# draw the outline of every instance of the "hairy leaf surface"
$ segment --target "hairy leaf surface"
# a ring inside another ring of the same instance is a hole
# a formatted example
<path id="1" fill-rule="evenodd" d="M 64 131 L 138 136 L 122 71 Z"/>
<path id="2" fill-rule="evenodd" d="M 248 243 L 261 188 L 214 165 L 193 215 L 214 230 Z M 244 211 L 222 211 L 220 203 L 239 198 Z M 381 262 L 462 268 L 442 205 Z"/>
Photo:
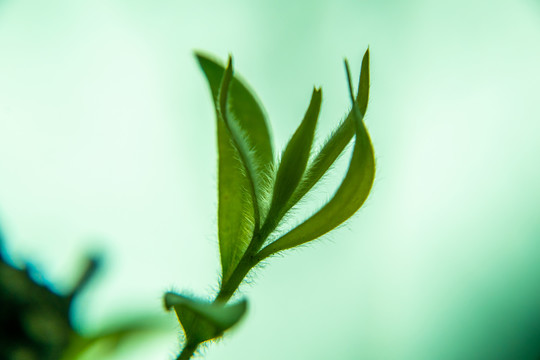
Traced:
<path id="1" fill-rule="evenodd" d="M 288 204 L 288 208 L 294 206 L 323 176 L 340 155 L 351 140 L 355 132 L 355 121 L 351 110 L 347 117 L 328 139 L 307 169 L 306 174 L 300 185 Z M 367 110 L 369 95 L 370 78 L 369 61 L 369 48 L 365 53 L 363 57 L 357 96 L 356 101 L 362 117 L 364 116 Z"/>
<path id="2" fill-rule="evenodd" d="M 219 95 L 219 113 L 228 131 L 233 144 L 238 153 L 249 182 L 249 190 L 253 207 L 254 221 L 254 231 L 258 232 L 261 219 L 262 205 L 265 201 L 265 192 L 263 187 L 265 180 L 261 175 L 260 164 L 256 155 L 251 149 L 248 136 L 243 131 L 238 122 L 234 117 L 234 112 L 230 111 L 229 94 L 229 90 L 233 77 L 233 71 L 232 60 L 229 56 L 228 64 L 224 74 Z"/>
<path id="3" fill-rule="evenodd" d="M 283 153 L 276 177 L 274 188 L 272 201 L 268 216 L 267 222 L 272 224 L 271 229 L 279 221 L 291 197 L 298 186 L 304 174 L 310 155 L 321 104 L 322 98 L 322 94 L 320 89 L 314 89 L 309 106 L 301 123 L 287 145 Z"/>
<path id="4" fill-rule="evenodd" d="M 274 253 L 297 246 L 315 239 L 330 231 L 352 216 L 362 205 L 368 196 L 373 183 L 375 172 L 375 165 L 373 148 L 367 131 L 363 122 L 363 117 L 365 113 L 365 107 L 363 115 L 361 108 L 354 98 L 351 89 L 351 98 L 353 102 L 353 108 L 351 112 L 355 127 L 355 144 L 347 173 L 332 199 L 311 217 L 276 241 L 270 244 L 260 252 L 260 257 L 264 258 Z"/>
<path id="5" fill-rule="evenodd" d="M 250 192 L 250 182 L 242 163 L 239 153 L 233 143 L 226 125 L 219 114 L 219 94 L 225 68 L 205 55 L 196 54 L 199 63 L 208 81 L 216 111 L 218 147 L 218 233 L 222 271 L 222 282 L 228 278 L 247 248 L 252 233 L 255 220 L 253 209 L 253 204 Z M 273 166 L 273 152 L 268 128 L 264 114 L 255 97 L 239 79 L 235 77 L 231 82 L 229 90 L 229 107 L 259 163 L 260 177 L 267 177 Z"/>

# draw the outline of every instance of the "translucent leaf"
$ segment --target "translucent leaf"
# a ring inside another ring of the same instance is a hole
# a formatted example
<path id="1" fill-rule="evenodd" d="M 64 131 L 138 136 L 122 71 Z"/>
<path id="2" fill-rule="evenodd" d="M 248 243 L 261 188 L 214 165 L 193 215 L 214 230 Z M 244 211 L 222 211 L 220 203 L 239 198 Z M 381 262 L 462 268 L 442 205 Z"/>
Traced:
<path id="1" fill-rule="evenodd" d="M 247 308 L 247 302 L 245 299 L 232 305 L 227 305 L 220 303 L 211 303 L 193 299 L 185 296 L 173 293 L 166 293 L 165 298 L 165 305 L 167 309 L 174 308 L 179 321 L 184 330 L 187 344 L 198 344 L 215 338 L 220 336 L 228 329 L 238 322 L 246 312 Z"/>
<path id="2" fill-rule="evenodd" d="M 279 251 L 294 247 L 315 239 L 335 228 L 353 215 L 362 205 L 368 196 L 373 183 L 375 172 L 375 166 L 373 148 L 368 134 L 363 122 L 363 115 L 357 102 L 353 101 L 352 118 L 354 122 L 356 131 L 354 148 L 348 170 L 341 184 L 332 199 L 311 217 L 276 241 L 270 244 L 260 252 L 259 257 L 263 258 Z M 351 90 L 351 99 L 354 96 Z"/>
<path id="3" fill-rule="evenodd" d="M 222 281 L 226 281 L 229 277 L 240 260 L 248 246 L 253 233 L 254 217 L 251 195 L 248 191 L 250 184 L 237 151 L 234 147 L 223 121 L 218 121 L 218 219 L 218 234 L 220 254 L 222 269 Z"/>
<path id="4" fill-rule="evenodd" d="M 249 191 L 250 185 L 237 150 L 233 145 L 229 132 L 219 114 L 218 98 L 222 79 L 225 71 L 224 67 L 202 54 L 196 54 L 199 63 L 208 81 L 216 111 L 218 147 L 218 230 L 223 282 L 227 279 L 247 248 L 253 229 L 254 222 L 253 205 Z M 260 165 L 260 177 L 268 177 L 273 165 L 273 151 L 271 145 L 270 136 L 264 114 L 255 97 L 239 79 L 235 77 L 230 84 L 229 93 L 229 107 L 243 132 Z"/>
<path id="5" fill-rule="evenodd" d="M 287 208 L 289 208 L 293 206 L 318 182 L 340 155 L 351 140 L 355 132 L 355 121 L 351 110 L 347 117 L 328 139 L 306 171 L 306 175 L 295 192 Z M 369 70 L 369 48 L 365 53 L 362 61 L 360 77 L 356 101 L 362 117 L 365 115 L 367 109 L 369 94 L 370 79 Z"/>
<path id="6" fill-rule="evenodd" d="M 256 95 L 235 75 L 231 82 L 229 91 L 230 109 L 239 123 L 239 125 L 247 135 L 250 143 L 261 162 L 264 169 L 272 167 L 274 159 L 273 150 L 271 142 L 271 138 L 265 114 L 257 99 Z M 222 80 L 225 68 L 207 56 L 201 53 L 195 53 L 198 61 L 208 80 L 214 101 L 217 101 Z"/>
<path id="7" fill-rule="evenodd" d="M 159 331 L 171 330 L 164 321 L 155 316 L 139 316 L 109 325 L 107 328 L 92 336 L 82 336 L 74 333 L 71 338 L 69 346 L 62 356 L 60 360 L 75 360 L 86 354 L 84 353 L 97 344 L 106 344 L 107 346 L 103 348 L 101 355 L 105 355 L 114 352 L 122 344 L 130 339 L 137 337 L 141 340 L 141 335 L 148 336 Z"/>
<path id="8" fill-rule="evenodd" d="M 281 218 L 288 202 L 293 193 L 298 186 L 304 174 L 310 155 L 322 98 L 321 89 L 314 89 L 310 103 L 303 120 L 294 134 L 288 143 L 283 153 L 276 177 L 274 188 L 272 201 L 267 221 L 271 230 Z"/>
<path id="9" fill-rule="evenodd" d="M 257 157 L 250 147 L 248 135 L 243 130 L 234 116 L 234 112 L 230 112 L 229 93 L 230 84 L 233 78 L 233 71 L 232 60 L 229 56 L 228 64 L 223 77 L 218 100 L 219 104 L 219 114 L 229 133 L 235 148 L 238 152 L 242 164 L 249 182 L 249 190 L 253 207 L 254 228 L 257 232 L 260 224 L 262 209 L 261 205 L 264 203 L 266 194 L 263 188 L 263 184 L 265 179 L 260 176 L 260 164 Z"/>

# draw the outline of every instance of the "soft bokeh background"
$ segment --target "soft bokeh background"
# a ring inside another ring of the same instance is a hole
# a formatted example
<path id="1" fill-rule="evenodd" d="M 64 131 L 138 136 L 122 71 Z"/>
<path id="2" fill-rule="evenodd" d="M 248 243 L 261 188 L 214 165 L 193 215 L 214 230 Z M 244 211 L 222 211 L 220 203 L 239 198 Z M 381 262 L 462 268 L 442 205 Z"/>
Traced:
<path id="1" fill-rule="evenodd" d="M 349 103 L 341 58 L 348 57 L 354 69 L 359 69 L 362 54 L 369 44 L 372 56 L 372 92 L 367 122 L 376 149 L 378 172 L 372 195 L 360 214 L 344 227 L 317 243 L 273 260 L 255 275 L 256 284 L 243 289 L 252 304 L 247 319 L 223 341 L 206 349 L 206 359 L 361 359 L 372 360 L 537 359 L 540 354 L 540 79 L 540 2 L 532 0 L 450 1 L 299 1 L 267 0 L 195 1 L 139 0 L 53 1 L 5 0 L 0 2 L 0 216 L 8 241 L 8 250 L 16 257 L 33 261 L 61 291 L 72 283 L 85 253 L 100 251 L 105 254 L 105 268 L 79 302 L 76 317 L 81 327 L 91 332 L 114 318 L 140 312 L 161 314 L 161 293 L 172 288 L 210 297 L 215 288 L 219 267 L 216 238 L 216 166 L 214 116 L 206 83 L 192 56 L 193 49 L 205 50 L 223 59 L 232 52 L 237 70 L 257 92 L 270 117 L 276 145 L 282 147 L 304 114 L 313 85 L 323 86 L 324 100 L 319 135 L 322 140 L 345 113 Z M 177 350 L 176 329 L 167 335 L 131 341 L 113 359 L 170 359 Z M 332 194 L 331 179 L 325 191 Z"/>

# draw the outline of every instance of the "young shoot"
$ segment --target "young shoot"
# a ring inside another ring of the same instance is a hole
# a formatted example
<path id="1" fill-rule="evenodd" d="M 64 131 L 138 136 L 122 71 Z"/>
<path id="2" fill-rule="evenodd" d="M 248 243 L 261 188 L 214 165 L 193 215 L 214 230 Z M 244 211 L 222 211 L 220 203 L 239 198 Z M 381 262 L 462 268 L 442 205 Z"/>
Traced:
<path id="1" fill-rule="evenodd" d="M 201 343 L 216 339 L 241 319 L 246 311 L 248 302 L 244 299 L 232 304 L 227 304 L 249 272 L 260 262 L 276 254 L 312 241 L 336 228 L 359 210 L 369 195 L 375 177 L 375 164 L 373 148 L 364 121 L 369 95 L 369 48 L 363 57 L 357 94 L 354 93 L 349 66 L 345 59 L 345 65 L 352 108 L 346 117 L 318 151 L 314 153 L 313 143 L 322 100 L 322 90 L 314 88 L 306 113 L 280 156 L 280 162 L 276 165 L 268 122 L 256 96 L 234 74 L 233 63 L 230 56 L 226 67 L 198 52 L 196 57 L 208 82 L 216 112 L 218 163 L 218 234 L 221 265 L 221 279 L 219 291 L 212 303 L 179 294 L 167 293 L 164 298 L 167 309 L 174 309 L 185 334 L 184 348 L 177 359 L 190 359 Z M 317 183 L 326 174 L 354 137 L 354 144 L 347 171 L 331 199 L 307 219 L 280 237 L 271 236 L 278 229 L 289 212 Z"/>

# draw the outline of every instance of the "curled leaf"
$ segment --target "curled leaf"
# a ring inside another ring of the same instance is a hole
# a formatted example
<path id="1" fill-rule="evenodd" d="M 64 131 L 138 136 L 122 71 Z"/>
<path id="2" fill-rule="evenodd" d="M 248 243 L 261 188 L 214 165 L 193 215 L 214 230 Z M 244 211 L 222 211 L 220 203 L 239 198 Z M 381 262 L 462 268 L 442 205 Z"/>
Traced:
<path id="1" fill-rule="evenodd" d="M 287 208 L 289 208 L 293 206 L 312 189 L 315 184 L 321 179 L 344 150 L 351 140 L 356 131 L 355 120 L 351 110 L 346 118 L 333 133 L 328 139 L 309 166 L 304 177 L 297 190 L 294 194 Z M 365 53 L 363 57 L 357 96 L 355 101 L 360 111 L 362 118 L 365 114 L 367 109 L 369 94 L 370 79 L 369 58 L 369 48 Z"/>
<path id="2" fill-rule="evenodd" d="M 230 104 L 230 108 L 238 122 L 240 126 L 249 138 L 249 141 L 261 163 L 263 169 L 272 168 L 274 159 L 273 150 L 270 132 L 264 112 L 257 99 L 256 95 L 249 89 L 247 85 L 236 76 L 234 76 L 231 81 L 229 92 Z M 225 67 L 213 60 L 208 56 L 201 53 L 196 53 L 196 57 L 207 79 L 217 111 L 217 103 L 222 80 L 225 72 Z"/>
<path id="3" fill-rule="evenodd" d="M 219 103 L 219 95 L 225 68 L 205 55 L 197 53 L 196 57 L 207 79 L 216 111 L 218 143 L 218 233 L 222 271 L 222 281 L 226 281 L 238 263 L 245 251 L 251 239 L 256 219 L 252 197 L 249 190 L 251 185 L 239 153 L 232 140 L 226 125 L 220 114 Z M 250 151 L 250 156 L 255 156 L 258 170 L 257 183 L 266 181 L 273 166 L 273 153 L 270 136 L 264 112 L 257 102 L 256 97 L 238 77 L 233 77 L 230 82 L 228 93 L 228 112 L 232 113 L 242 135 L 246 146 Z"/>
<path id="4" fill-rule="evenodd" d="M 355 127 L 355 143 L 349 167 L 343 180 L 332 199 L 310 218 L 283 236 L 260 251 L 258 257 L 262 259 L 277 252 L 297 246 L 315 239 L 330 231 L 352 216 L 362 205 L 368 196 L 373 183 L 375 172 L 375 165 L 373 149 L 369 136 L 363 122 L 363 115 L 355 99 L 351 89 L 351 97 L 353 101 L 353 108 L 351 112 Z M 348 76 L 349 84 L 352 82 Z"/>
<path id="5" fill-rule="evenodd" d="M 167 292 L 164 299 L 166 308 L 169 309 L 173 308 L 184 331 L 186 338 L 186 343 L 190 345 L 197 344 L 219 337 L 227 330 L 237 323 L 245 313 L 247 309 L 247 300 L 244 299 L 237 303 L 230 305 L 226 305 L 222 303 L 213 303 L 205 302 L 174 293 Z"/>
<path id="6" fill-rule="evenodd" d="M 234 117 L 234 113 L 229 110 L 229 89 L 233 76 L 233 71 L 232 60 L 229 56 L 228 64 L 224 74 L 218 99 L 219 107 L 219 113 L 228 131 L 234 145 L 237 150 L 249 183 L 249 191 L 251 195 L 251 199 L 253 206 L 253 210 L 255 226 L 255 231 L 259 230 L 260 217 L 261 211 L 261 205 L 264 201 L 264 195 L 262 185 L 264 180 L 260 178 L 259 165 L 257 162 L 257 158 L 251 149 L 247 135 L 243 131 L 238 122 Z"/>

